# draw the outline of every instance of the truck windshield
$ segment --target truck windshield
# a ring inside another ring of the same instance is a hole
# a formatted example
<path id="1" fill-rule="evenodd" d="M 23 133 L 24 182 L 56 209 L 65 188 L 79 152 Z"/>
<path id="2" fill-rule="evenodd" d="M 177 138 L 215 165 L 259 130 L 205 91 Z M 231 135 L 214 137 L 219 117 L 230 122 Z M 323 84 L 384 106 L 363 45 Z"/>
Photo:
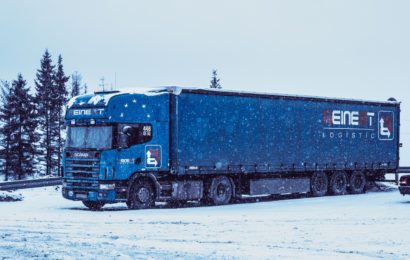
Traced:
<path id="1" fill-rule="evenodd" d="M 110 149 L 112 146 L 112 126 L 101 126 L 79 127 L 71 127 L 69 126 L 67 130 L 67 136 L 66 147 L 73 148 L 79 148 L 102 149 Z"/>

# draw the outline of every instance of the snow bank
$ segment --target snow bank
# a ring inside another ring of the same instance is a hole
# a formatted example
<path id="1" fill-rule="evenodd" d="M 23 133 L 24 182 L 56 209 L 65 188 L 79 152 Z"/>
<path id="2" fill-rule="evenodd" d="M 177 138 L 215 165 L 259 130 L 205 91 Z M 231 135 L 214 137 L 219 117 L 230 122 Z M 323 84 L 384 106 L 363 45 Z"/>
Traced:
<path id="1" fill-rule="evenodd" d="M 0 203 L 0 255 L 10 259 L 171 259 L 369 259 L 409 259 L 408 246 L 410 242 L 410 237 L 405 235 L 410 233 L 409 216 L 410 196 L 403 197 L 397 192 L 370 192 L 366 194 L 309 198 L 267 200 L 257 203 L 241 203 L 224 206 L 200 207 L 189 205 L 183 208 L 174 209 L 165 207 L 147 210 L 127 210 L 125 204 L 107 205 L 99 212 L 87 210 L 81 203 L 63 199 L 60 192 L 52 187 L 22 190 L 24 201 L 13 203 Z"/>
<path id="2" fill-rule="evenodd" d="M 23 199 L 23 198 L 22 194 L 18 193 L 14 193 L 6 191 L 0 191 L 0 201 L 10 202 L 13 201 L 22 201 Z"/>

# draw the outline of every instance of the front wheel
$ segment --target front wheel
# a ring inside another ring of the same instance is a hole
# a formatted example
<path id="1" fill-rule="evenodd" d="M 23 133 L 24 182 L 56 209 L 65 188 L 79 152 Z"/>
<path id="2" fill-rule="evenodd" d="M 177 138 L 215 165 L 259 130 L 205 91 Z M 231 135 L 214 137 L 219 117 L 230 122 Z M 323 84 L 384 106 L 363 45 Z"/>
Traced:
<path id="1" fill-rule="evenodd" d="M 104 202 L 94 201 L 82 201 L 82 202 L 85 206 L 91 210 L 96 211 L 102 210 L 101 209 L 105 204 Z"/>
<path id="2" fill-rule="evenodd" d="M 126 203 L 129 209 L 145 209 L 153 207 L 155 203 L 154 189 L 149 181 L 143 180 L 139 180 L 134 183 L 131 188 L 129 193 L 129 197 L 127 203 Z"/>

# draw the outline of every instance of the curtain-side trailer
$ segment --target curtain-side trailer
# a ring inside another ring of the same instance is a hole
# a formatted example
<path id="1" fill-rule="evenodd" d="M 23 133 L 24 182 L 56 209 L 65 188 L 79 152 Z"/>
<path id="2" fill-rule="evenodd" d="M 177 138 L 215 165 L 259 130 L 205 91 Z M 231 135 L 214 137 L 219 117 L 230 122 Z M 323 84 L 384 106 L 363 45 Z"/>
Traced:
<path id="1" fill-rule="evenodd" d="M 234 198 L 275 194 L 308 193 L 316 197 L 330 194 L 361 193 L 365 191 L 366 182 L 370 180 L 383 180 L 386 172 L 396 172 L 399 166 L 399 137 L 400 103 L 393 100 L 384 102 L 285 95 L 249 93 L 217 90 L 166 87 L 142 91 L 120 92 L 98 92 L 73 98 L 68 105 L 66 117 L 67 129 L 67 140 L 63 155 L 63 196 L 68 199 L 82 201 L 90 209 L 100 209 L 105 203 L 126 202 L 129 208 L 149 208 L 157 201 L 176 201 L 199 200 L 218 205 L 227 204 Z"/>

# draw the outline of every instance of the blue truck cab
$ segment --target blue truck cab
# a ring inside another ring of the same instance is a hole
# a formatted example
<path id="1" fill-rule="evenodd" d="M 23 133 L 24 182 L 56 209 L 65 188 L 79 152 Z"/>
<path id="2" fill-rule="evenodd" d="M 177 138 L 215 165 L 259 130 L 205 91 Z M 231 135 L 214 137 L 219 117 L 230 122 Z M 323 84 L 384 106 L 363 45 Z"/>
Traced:
<path id="1" fill-rule="evenodd" d="M 64 174 L 63 193 L 64 197 L 71 200 L 82 200 L 89 208 L 98 209 L 105 203 L 126 202 L 128 197 L 130 179 L 132 175 L 152 180 L 157 184 L 157 177 L 159 173 L 169 171 L 168 153 L 169 147 L 169 115 L 168 110 L 169 92 L 162 90 L 134 94 L 115 91 L 109 92 L 97 92 L 93 94 L 78 96 L 71 99 L 68 105 L 66 114 L 67 134 L 67 139 L 63 155 L 63 170 Z M 152 193 L 152 190 L 141 190 L 142 193 Z M 147 196 L 152 196 L 152 194 L 140 194 Z"/>
<path id="2" fill-rule="evenodd" d="M 353 194 L 364 192 L 368 181 L 383 180 L 386 173 L 397 173 L 399 167 L 400 103 L 394 100 L 384 102 L 285 95 L 171 87 L 141 90 L 101 92 L 74 97 L 68 103 L 66 113 L 67 137 L 63 155 L 63 198 L 83 202 L 88 208 L 96 210 L 108 203 L 125 202 L 130 209 L 150 208 L 158 201 L 179 201 L 198 200 L 217 205 L 227 204 L 234 198 L 279 194 L 294 194 L 307 193 L 313 196 Z"/>

